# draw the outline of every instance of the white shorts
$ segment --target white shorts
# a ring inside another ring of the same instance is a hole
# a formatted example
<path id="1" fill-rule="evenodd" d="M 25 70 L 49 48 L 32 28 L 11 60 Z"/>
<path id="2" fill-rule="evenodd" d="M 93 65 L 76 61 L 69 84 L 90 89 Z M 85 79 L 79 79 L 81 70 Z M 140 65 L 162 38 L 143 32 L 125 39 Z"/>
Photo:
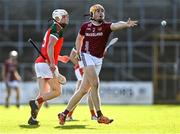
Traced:
<path id="1" fill-rule="evenodd" d="M 78 81 L 82 80 L 83 76 L 82 68 L 79 68 L 79 67 L 75 69 L 75 75 Z"/>
<path id="2" fill-rule="evenodd" d="M 46 63 L 35 63 L 35 70 L 37 78 L 53 78 L 53 74 L 51 70 L 50 69 L 49 65 Z M 57 66 L 56 65 L 56 70 L 55 71 L 59 73 Z"/>
<path id="3" fill-rule="evenodd" d="M 12 89 L 20 87 L 20 85 L 19 81 L 15 80 L 7 82 L 7 84 L 9 88 L 14 88 Z"/>
<path id="4" fill-rule="evenodd" d="M 96 72 L 98 76 L 101 70 L 103 58 L 98 58 L 89 54 L 85 53 L 81 53 L 81 61 L 79 61 L 79 64 L 80 68 L 86 67 L 91 65 L 95 66 L 95 70 Z"/>

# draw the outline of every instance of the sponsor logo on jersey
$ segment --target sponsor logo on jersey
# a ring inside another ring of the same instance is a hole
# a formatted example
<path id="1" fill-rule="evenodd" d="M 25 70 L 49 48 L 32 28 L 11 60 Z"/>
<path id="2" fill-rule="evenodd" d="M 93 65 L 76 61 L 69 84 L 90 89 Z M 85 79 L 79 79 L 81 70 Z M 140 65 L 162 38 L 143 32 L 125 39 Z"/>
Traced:
<path id="1" fill-rule="evenodd" d="M 85 33 L 85 36 L 94 37 L 99 36 L 103 36 L 103 32 L 99 32 L 97 33 Z"/>

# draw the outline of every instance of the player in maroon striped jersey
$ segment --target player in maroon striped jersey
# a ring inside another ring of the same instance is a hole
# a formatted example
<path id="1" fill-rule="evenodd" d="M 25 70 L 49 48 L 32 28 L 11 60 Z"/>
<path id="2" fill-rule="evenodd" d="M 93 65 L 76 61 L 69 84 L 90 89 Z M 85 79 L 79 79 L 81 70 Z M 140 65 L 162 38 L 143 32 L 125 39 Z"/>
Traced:
<path id="1" fill-rule="evenodd" d="M 20 87 L 19 82 L 21 79 L 21 78 L 17 70 L 18 63 L 17 59 L 18 53 L 14 50 L 9 53 L 9 57 L 5 62 L 3 66 L 2 72 L 3 78 L 4 81 L 6 86 L 7 96 L 5 100 L 5 107 L 9 107 L 9 100 L 11 93 L 11 89 L 14 89 L 16 92 L 16 106 L 19 107 L 20 105 L 19 101 L 20 99 Z"/>
<path id="2" fill-rule="evenodd" d="M 64 112 L 58 114 L 59 120 L 59 124 L 64 125 L 66 116 L 73 107 L 76 106 L 83 96 L 91 89 L 91 95 L 96 111 L 98 118 L 97 120 L 99 124 L 100 123 L 108 124 L 112 122 L 113 120 L 103 115 L 100 107 L 101 105 L 99 93 L 99 75 L 101 68 L 103 59 L 103 55 L 109 36 L 112 31 L 121 30 L 121 29 L 133 27 L 137 25 L 137 21 L 133 21 L 129 18 L 127 22 L 124 22 L 120 21 L 115 23 L 109 22 L 105 22 L 104 17 L 105 19 L 105 11 L 103 6 L 99 4 L 95 4 L 97 5 L 93 5 L 90 9 L 90 21 L 86 22 L 82 25 L 80 30 L 77 36 L 75 44 L 76 44 L 77 56 L 76 56 L 79 60 L 79 64 L 82 69 L 83 66 L 84 76 L 83 74 L 83 79 L 78 91 L 73 95 L 69 102 L 67 107 Z"/>

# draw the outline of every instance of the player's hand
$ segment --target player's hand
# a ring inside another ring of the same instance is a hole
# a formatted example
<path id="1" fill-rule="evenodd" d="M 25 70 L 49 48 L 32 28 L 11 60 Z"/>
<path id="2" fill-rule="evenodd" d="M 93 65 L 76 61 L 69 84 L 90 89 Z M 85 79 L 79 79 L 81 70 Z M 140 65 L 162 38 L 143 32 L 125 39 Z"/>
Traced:
<path id="1" fill-rule="evenodd" d="M 127 23 L 127 27 L 132 27 L 137 26 L 138 21 L 133 21 L 129 18 L 127 22 L 125 23 Z"/>
<path id="2" fill-rule="evenodd" d="M 56 69 L 56 65 L 51 63 L 49 66 L 50 66 L 50 70 L 54 73 L 54 72 Z"/>
<path id="3" fill-rule="evenodd" d="M 80 54 L 77 52 L 75 56 L 76 60 L 77 58 L 79 62 L 81 59 Z"/>

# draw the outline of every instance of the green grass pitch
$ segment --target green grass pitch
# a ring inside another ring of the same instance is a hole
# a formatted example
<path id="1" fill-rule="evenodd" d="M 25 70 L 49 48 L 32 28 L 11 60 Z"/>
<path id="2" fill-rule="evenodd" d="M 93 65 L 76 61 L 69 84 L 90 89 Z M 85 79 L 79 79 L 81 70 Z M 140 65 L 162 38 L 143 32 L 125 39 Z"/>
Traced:
<path id="1" fill-rule="evenodd" d="M 28 117 L 29 119 L 30 110 L 28 106 L 23 106 L 18 110 L 14 105 L 7 109 L 0 105 L 0 134 L 82 134 L 80 133 L 87 134 L 146 134 L 180 134 L 180 105 L 103 105 L 102 108 L 103 113 L 109 117 L 111 117 L 115 120 L 112 124 L 108 125 L 102 124 L 98 124 L 96 121 L 90 120 L 90 115 L 89 110 L 87 105 L 82 105 L 78 106 L 74 113 L 74 117 L 76 120 L 71 122 L 67 122 L 63 127 L 58 124 L 57 114 L 62 111 L 67 106 L 63 105 L 51 105 L 48 109 L 43 107 L 40 112 L 38 119 L 40 122 L 40 126 L 29 126 L 27 123 Z"/>

